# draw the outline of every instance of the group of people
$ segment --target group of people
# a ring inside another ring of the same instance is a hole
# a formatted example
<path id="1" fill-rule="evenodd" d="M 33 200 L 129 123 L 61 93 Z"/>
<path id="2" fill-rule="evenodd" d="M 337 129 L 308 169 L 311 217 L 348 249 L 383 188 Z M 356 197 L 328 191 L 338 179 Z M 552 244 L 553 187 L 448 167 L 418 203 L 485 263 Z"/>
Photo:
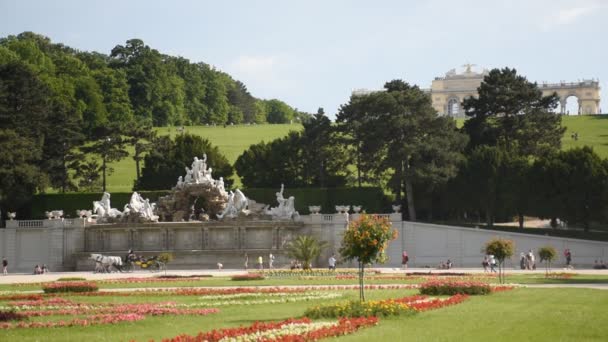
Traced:
<path id="1" fill-rule="evenodd" d="M 523 270 L 535 270 L 536 268 L 536 262 L 534 253 L 532 249 L 530 249 L 527 253 L 521 252 L 520 255 L 520 268 Z"/>
<path id="2" fill-rule="evenodd" d="M 453 264 L 449 258 L 446 262 L 442 261 L 439 263 L 438 268 L 439 269 L 451 269 L 453 266 Z"/>
<path id="3" fill-rule="evenodd" d="M 41 265 L 43 266 L 35 265 L 33 274 L 37 275 L 42 274 L 44 274 L 50 272 L 46 264 Z"/>
<path id="4" fill-rule="evenodd" d="M 264 269 L 264 259 L 262 255 L 259 255 L 257 259 L 257 267 L 260 271 Z M 274 269 L 274 265 L 275 257 L 271 252 L 268 257 L 268 269 Z M 244 266 L 245 270 L 249 269 L 249 257 L 247 253 L 245 253 L 244 258 L 245 258 L 244 262 Z"/>
<path id="5" fill-rule="evenodd" d="M 596 269 L 608 269 L 608 264 L 604 262 L 604 261 L 600 259 L 599 261 L 597 260 L 596 259 L 593 268 Z"/>
<path id="6" fill-rule="evenodd" d="M 484 272 L 489 272 L 493 273 L 497 272 L 496 268 L 498 264 L 496 259 L 494 255 L 486 255 L 483 260 L 482 263 L 483 269 L 484 267 Z"/>

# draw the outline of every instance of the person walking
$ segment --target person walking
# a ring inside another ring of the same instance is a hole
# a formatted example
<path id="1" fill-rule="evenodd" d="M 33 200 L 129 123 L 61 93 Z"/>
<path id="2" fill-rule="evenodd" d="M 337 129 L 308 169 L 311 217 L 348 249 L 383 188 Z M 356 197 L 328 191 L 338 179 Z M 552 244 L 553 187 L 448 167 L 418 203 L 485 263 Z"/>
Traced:
<path id="1" fill-rule="evenodd" d="M 328 264 L 329 270 L 335 271 L 336 267 L 336 260 L 334 256 L 335 255 L 331 255 L 331 256 L 328 260 Z"/>
<path id="2" fill-rule="evenodd" d="M 489 261 L 489 257 L 487 255 L 483 257 L 482 264 L 484 271 L 484 273 L 487 272 L 490 265 Z"/>
<path id="3" fill-rule="evenodd" d="M 248 270 L 248 264 L 249 260 L 248 255 L 249 254 L 245 253 L 244 258 L 245 256 L 244 265 L 245 270 Z"/>
<path id="4" fill-rule="evenodd" d="M 269 269 L 273 269 L 273 265 L 275 258 L 273 254 L 271 252 L 269 255 Z"/>
<path id="5" fill-rule="evenodd" d="M 489 258 L 490 267 L 490 271 L 495 273 L 497 272 L 496 267 L 497 263 L 494 255 L 490 255 Z"/>
<path id="6" fill-rule="evenodd" d="M 7 275 L 8 273 L 8 271 L 7 266 L 8 268 L 8 262 L 6 258 L 4 258 L 2 259 L 3 275 Z"/>
<path id="7" fill-rule="evenodd" d="M 260 255 L 258 258 L 258 268 L 261 270 L 263 270 L 263 257 Z"/>
<path id="8" fill-rule="evenodd" d="M 564 252 L 564 255 L 566 259 L 566 267 L 569 269 L 573 268 L 571 264 L 572 259 L 572 255 L 570 249 L 566 249 Z"/>
<path id="9" fill-rule="evenodd" d="M 404 250 L 402 254 L 402 267 L 403 269 L 407 269 L 408 267 L 409 257 L 407 253 L 408 252 Z"/>

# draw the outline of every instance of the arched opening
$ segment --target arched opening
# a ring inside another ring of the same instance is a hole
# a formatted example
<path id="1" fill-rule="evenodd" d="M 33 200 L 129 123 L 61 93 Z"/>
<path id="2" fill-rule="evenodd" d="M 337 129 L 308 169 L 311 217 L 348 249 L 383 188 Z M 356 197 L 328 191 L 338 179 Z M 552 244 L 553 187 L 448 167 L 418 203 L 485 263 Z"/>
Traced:
<path id="1" fill-rule="evenodd" d="M 580 114 L 580 110 L 579 101 L 578 97 L 575 95 L 569 95 L 565 100 L 565 107 L 564 114 L 569 115 L 576 115 Z"/>
<path id="2" fill-rule="evenodd" d="M 458 116 L 460 113 L 460 104 L 458 99 L 456 98 L 452 98 L 448 100 L 448 115 L 454 117 Z"/>

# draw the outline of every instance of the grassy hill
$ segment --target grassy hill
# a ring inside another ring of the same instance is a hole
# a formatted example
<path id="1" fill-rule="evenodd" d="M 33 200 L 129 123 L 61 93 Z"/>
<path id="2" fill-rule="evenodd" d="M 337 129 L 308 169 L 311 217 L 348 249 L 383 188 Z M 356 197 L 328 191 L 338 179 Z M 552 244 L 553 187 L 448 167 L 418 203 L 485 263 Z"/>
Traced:
<path id="1" fill-rule="evenodd" d="M 243 151 L 253 144 L 263 141 L 270 141 L 286 135 L 290 130 L 301 130 L 303 126 L 294 124 L 285 124 L 283 125 L 262 125 L 248 126 L 244 125 L 223 127 L 219 126 L 214 127 L 196 126 L 186 127 L 186 131 L 195 134 L 200 135 L 208 139 L 224 153 L 230 162 L 234 162 Z M 597 115 L 595 116 L 564 116 L 562 121 L 567 130 L 562 140 L 562 149 L 568 149 L 587 145 L 592 146 L 597 153 L 604 158 L 608 158 L 608 115 Z M 111 165 L 115 171 L 108 179 L 108 187 L 110 192 L 127 192 L 131 191 L 135 177 L 135 165 L 134 160 L 130 157 Z M 159 134 L 164 135 L 168 134 L 172 136 L 178 133 L 175 128 L 165 128 L 157 128 Z M 571 137 L 574 132 L 579 133 L 577 142 Z M 463 122 L 459 120 L 459 127 Z"/>
<path id="2" fill-rule="evenodd" d="M 268 142 L 280 137 L 286 136 L 288 132 L 294 130 L 301 130 L 302 126 L 298 124 L 266 124 L 264 125 L 246 125 L 228 126 L 224 128 L 223 126 L 192 126 L 186 127 L 186 131 L 192 134 L 199 135 L 209 140 L 220 149 L 231 163 L 235 162 L 239 155 L 251 145 L 264 141 Z M 115 172 L 108 178 L 108 190 L 111 192 L 130 192 L 133 186 L 133 182 L 136 176 L 135 163 L 131 156 L 111 165 Z M 174 136 L 178 133 L 175 128 L 162 127 L 157 129 L 159 135 L 169 135 Z M 133 153 L 132 148 L 128 152 Z"/>

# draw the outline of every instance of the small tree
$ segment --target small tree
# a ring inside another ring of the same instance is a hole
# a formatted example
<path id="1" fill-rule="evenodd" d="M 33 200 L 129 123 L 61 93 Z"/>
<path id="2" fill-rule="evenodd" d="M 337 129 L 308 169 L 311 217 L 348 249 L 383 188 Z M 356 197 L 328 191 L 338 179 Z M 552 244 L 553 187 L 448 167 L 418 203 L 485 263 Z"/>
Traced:
<path id="1" fill-rule="evenodd" d="M 312 260 L 316 259 L 320 254 L 322 250 L 327 246 L 327 243 L 322 241 L 320 242 L 313 237 L 303 235 L 298 237 L 287 245 L 287 253 L 290 257 L 302 262 L 302 266 L 304 270 L 309 270 L 311 267 Z"/>
<path id="2" fill-rule="evenodd" d="M 499 264 L 499 281 L 503 284 L 505 280 L 504 269 L 504 262 L 506 258 L 510 258 L 514 253 L 515 245 L 513 241 L 511 240 L 499 238 L 495 238 L 487 242 L 484 249 L 485 253 L 489 255 L 493 255 L 498 260 Z"/>
<path id="3" fill-rule="evenodd" d="M 538 254 L 539 252 L 540 260 L 541 262 L 545 261 L 546 271 L 546 277 L 550 276 L 549 275 L 550 270 L 551 266 L 551 262 L 556 259 L 557 255 L 557 253 L 554 247 L 552 246 L 545 246 L 541 248 L 540 248 Z"/>
<path id="4" fill-rule="evenodd" d="M 359 269 L 360 300 L 365 301 L 364 290 L 364 268 L 366 264 L 377 263 L 383 263 L 387 259 L 384 253 L 387 248 L 390 241 L 396 239 L 398 231 L 391 229 L 391 222 L 385 217 L 381 217 L 374 215 L 367 215 L 363 214 L 356 220 L 350 222 L 344 234 L 340 254 L 346 260 L 357 260 Z"/>

